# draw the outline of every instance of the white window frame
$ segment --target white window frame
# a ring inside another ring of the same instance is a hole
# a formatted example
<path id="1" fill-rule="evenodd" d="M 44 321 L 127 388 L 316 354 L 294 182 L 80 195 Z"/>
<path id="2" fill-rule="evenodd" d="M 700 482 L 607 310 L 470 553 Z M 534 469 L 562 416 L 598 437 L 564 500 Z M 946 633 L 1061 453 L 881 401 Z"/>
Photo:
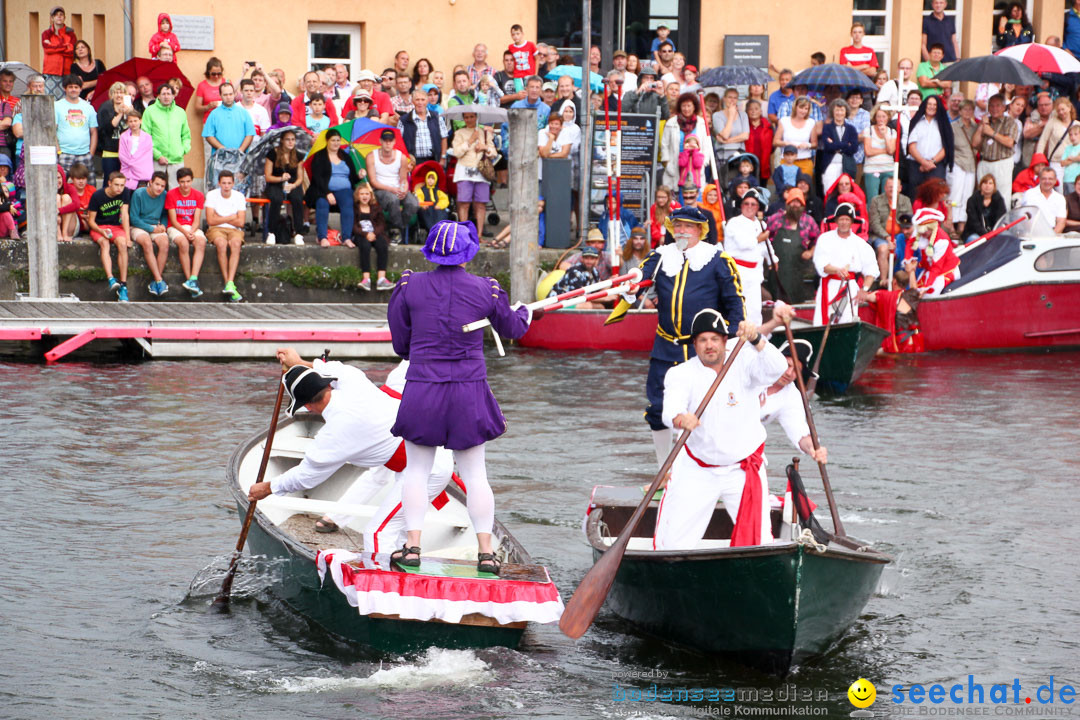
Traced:
<path id="1" fill-rule="evenodd" d="M 355 81 L 356 74 L 362 69 L 361 46 L 361 28 L 360 24 L 340 23 L 329 23 L 309 22 L 307 43 L 308 53 L 308 68 L 319 67 L 329 64 L 343 63 L 348 68 L 350 81 Z M 325 58 L 312 56 L 312 45 L 311 38 L 312 34 L 337 34 L 349 36 L 349 60 L 339 58 Z"/>
<path id="2" fill-rule="evenodd" d="M 891 64 L 891 42 L 892 20 L 893 0 L 886 0 L 884 10 L 860 10 L 853 8 L 852 16 L 853 22 L 862 17 L 884 17 L 885 26 L 883 35 L 865 35 L 864 44 L 873 49 L 879 56 L 879 67 L 887 71 L 892 77 Z"/>

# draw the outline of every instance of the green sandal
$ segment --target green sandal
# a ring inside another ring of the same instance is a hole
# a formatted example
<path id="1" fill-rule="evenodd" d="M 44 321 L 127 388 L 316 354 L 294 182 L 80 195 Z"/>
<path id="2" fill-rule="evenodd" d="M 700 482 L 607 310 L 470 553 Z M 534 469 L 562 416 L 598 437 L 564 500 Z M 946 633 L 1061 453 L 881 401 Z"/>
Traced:
<path id="1" fill-rule="evenodd" d="M 485 572 L 496 575 L 500 575 L 501 563 L 494 553 L 479 553 L 477 569 L 480 572 Z"/>
<path id="2" fill-rule="evenodd" d="M 410 547 L 404 544 L 402 548 L 393 552 L 390 557 L 391 562 L 403 567 L 418 567 L 422 564 L 420 559 L 421 550 L 419 546 Z M 408 555 L 415 555 L 415 558 L 407 558 Z"/>

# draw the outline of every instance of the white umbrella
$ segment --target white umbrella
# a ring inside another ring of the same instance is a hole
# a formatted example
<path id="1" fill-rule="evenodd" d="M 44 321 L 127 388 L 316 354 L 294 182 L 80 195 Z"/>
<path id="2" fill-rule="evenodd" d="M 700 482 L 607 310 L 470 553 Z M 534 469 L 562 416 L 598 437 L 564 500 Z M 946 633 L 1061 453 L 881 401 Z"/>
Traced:
<path id="1" fill-rule="evenodd" d="M 12 92 L 13 96 L 18 97 L 26 93 L 29 79 L 32 75 L 38 74 L 36 70 L 22 62 L 4 62 L 0 64 L 0 69 L 10 70 L 15 76 L 15 83 Z"/>
<path id="2" fill-rule="evenodd" d="M 508 112 L 504 109 L 492 106 L 475 104 L 466 104 L 462 105 L 455 105 L 447 108 L 444 112 L 444 116 L 448 118 L 462 118 L 466 113 L 476 114 L 478 124 L 492 124 L 508 122 Z"/>

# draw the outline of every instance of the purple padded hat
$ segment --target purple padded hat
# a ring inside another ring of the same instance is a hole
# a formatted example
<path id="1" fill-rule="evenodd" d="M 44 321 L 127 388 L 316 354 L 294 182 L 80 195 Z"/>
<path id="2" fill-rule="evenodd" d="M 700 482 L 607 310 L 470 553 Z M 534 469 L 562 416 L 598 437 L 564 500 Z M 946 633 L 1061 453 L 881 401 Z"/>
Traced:
<path id="1" fill-rule="evenodd" d="M 479 240 L 476 228 L 471 221 L 461 222 L 445 220 L 439 222 L 429 231 L 422 252 L 430 262 L 442 265 L 458 265 L 469 262 L 477 254 L 479 247 Z"/>

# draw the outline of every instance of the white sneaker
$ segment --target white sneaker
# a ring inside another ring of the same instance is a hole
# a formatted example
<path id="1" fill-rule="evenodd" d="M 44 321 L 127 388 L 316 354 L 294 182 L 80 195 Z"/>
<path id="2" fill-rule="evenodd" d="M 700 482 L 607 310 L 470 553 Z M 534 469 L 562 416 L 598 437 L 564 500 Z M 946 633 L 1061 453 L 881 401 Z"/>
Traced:
<path id="1" fill-rule="evenodd" d="M 302 235 L 296 234 L 293 239 L 294 245 L 304 245 L 305 243 Z"/>
<path id="2" fill-rule="evenodd" d="M 276 245 L 276 238 L 274 233 L 268 233 L 265 243 L 268 245 Z"/>

